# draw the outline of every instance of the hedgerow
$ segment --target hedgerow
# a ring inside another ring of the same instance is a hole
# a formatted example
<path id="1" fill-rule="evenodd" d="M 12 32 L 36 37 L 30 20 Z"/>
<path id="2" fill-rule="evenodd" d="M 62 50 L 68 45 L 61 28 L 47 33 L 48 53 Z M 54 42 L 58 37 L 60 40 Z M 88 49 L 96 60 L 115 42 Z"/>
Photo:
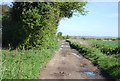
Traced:
<path id="1" fill-rule="evenodd" d="M 13 6 L 10 10 L 9 15 L 4 16 L 3 19 L 3 47 L 10 46 L 14 48 L 26 49 L 37 48 L 45 48 L 50 49 L 48 48 L 53 48 L 57 45 L 57 41 L 56 36 L 57 28 L 59 21 L 63 18 L 68 18 L 72 17 L 72 16 L 74 12 L 78 12 L 82 15 L 84 15 L 86 14 L 85 7 L 86 3 L 85 1 L 83 2 L 15 2 L 14 1 Z"/>

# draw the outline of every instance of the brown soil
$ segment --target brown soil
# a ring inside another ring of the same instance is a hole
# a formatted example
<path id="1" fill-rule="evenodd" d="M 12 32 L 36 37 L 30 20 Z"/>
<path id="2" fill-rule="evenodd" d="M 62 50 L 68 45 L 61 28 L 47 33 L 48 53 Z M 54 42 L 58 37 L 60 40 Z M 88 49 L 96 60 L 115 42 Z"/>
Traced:
<path id="1" fill-rule="evenodd" d="M 94 66 L 92 62 L 89 60 L 83 57 L 79 52 L 74 49 L 72 49 L 70 48 L 68 43 L 64 41 L 62 41 L 60 45 L 61 47 L 56 53 L 52 60 L 50 60 L 50 61 L 42 70 L 40 77 L 40 79 L 103 79 L 105 78 L 101 75 L 100 71 L 97 66 Z M 87 74 L 83 72 L 93 73 L 94 71 L 94 74 Z M 81 57 L 79 57 L 75 55 L 72 54 L 76 54 L 80 56 Z"/>

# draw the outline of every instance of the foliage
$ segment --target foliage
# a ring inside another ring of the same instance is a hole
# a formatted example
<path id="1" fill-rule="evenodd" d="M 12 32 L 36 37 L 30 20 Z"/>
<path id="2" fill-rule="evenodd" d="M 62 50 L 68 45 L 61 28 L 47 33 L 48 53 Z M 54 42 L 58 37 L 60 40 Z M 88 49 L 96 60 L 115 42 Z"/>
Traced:
<path id="1" fill-rule="evenodd" d="M 120 67 L 119 69 L 120 66 L 120 62 L 119 64 L 120 60 L 119 58 L 116 58 L 112 56 L 107 56 L 100 51 L 99 49 L 92 47 L 87 47 L 86 45 L 78 43 L 70 42 L 72 41 L 67 40 L 67 42 L 69 42 L 71 47 L 76 49 L 87 58 L 91 60 L 95 63 L 97 64 L 102 68 L 112 77 L 118 81 L 120 80 L 120 76 L 119 78 L 120 74 Z"/>
<path id="2" fill-rule="evenodd" d="M 57 38 L 61 40 L 63 38 L 62 33 L 63 32 L 58 32 L 57 37 Z"/>
<path id="3" fill-rule="evenodd" d="M 2 8 L 2 15 L 6 15 L 7 13 L 10 9 L 11 8 L 7 5 L 0 5 L 0 8 Z"/>
<path id="4" fill-rule="evenodd" d="M 64 40 L 69 39 L 72 37 L 68 35 L 67 36 L 63 36 L 63 38 Z"/>
<path id="5" fill-rule="evenodd" d="M 21 50 L 23 51 L 19 50 L 10 51 L 8 50 L 2 50 L 2 60 L 3 58 L 2 63 L 3 61 L 2 68 L 2 79 L 37 79 L 39 76 L 40 72 L 42 68 L 48 61 L 48 60 L 52 59 L 50 58 L 53 57 L 54 54 L 52 50 L 48 49 L 36 50 L 30 49 L 32 50 Z"/>
<path id="6" fill-rule="evenodd" d="M 74 12 L 78 12 L 83 15 L 87 14 L 86 13 L 85 8 L 86 2 L 15 2 L 14 1 L 13 6 L 8 16 L 3 17 L 3 47 L 10 45 L 11 46 L 15 48 L 17 47 L 23 49 L 23 48 L 27 49 L 36 48 L 54 48 L 56 44 L 57 46 L 56 37 L 57 27 L 59 22 L 61 18 L 67 17 L 68 18 L 72 17 L 72 16 Z"/>
<path id="7" fill-rule="evenodd" d="M 70 36 L 68 35 L 67 34 L 66 39 L 70 39 Z"/>

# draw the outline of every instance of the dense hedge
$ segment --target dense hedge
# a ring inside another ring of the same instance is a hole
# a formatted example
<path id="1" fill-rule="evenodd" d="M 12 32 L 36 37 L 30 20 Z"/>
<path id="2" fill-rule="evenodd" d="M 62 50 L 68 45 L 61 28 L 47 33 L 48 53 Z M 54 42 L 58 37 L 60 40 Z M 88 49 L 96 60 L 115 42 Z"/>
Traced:
<path id="1" fill-rule="evenodd" d="M 15 2 L 14 1 L 13 6 L 10 11 L 9 14 L 3 17 L 3 47 L 7 46 L 11 46 L 15 48 L 17 47 L 23 49 L 23 48 L 27 49 L 34 48 L 51 48 L 55 47 L 55 46 L 57 42 L 56 37 L 57 27 L 59 22 L 61 18 L 67 17 L 68 18 L 72 17 L 72 16 L 74 12 L 78 12 L 83 15 L 85 15 L 86 12 L 85 9 L 86 2 Z"/>
<path id="2" fill-rule="evenodd" d="M 111 56 L 107 56 L 100 51 L 99 49 L 92 47 L 91 48 L 86 46 L 86 45 L 78 43 L 70 42 L 72 41 L 67 40 L 67 42 L 69 42 L 71 47 L 76 49 L 87 58 L 91 60 L 95 63 L 97 64 L 102 68 L 112 77 L 118 81 L 120 80 L 120 76 L 119 78 L 120 74 L 120 67 L 119 69 L 120 65 L 120 59 L 115 58 Z"/>

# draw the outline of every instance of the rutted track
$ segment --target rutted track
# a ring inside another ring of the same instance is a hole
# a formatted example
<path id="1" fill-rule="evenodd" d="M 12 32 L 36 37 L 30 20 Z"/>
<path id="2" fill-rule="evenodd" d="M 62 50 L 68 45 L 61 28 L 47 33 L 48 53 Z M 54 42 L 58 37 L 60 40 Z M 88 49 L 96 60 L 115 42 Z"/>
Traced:
<path id="1" fill-rule="evenodd" d="M 56 54 L 53 58 L 43 69 L 40 76 L 40 79 L 104 79 L 106 78 L 102 76 L 100 70 L 96 67 L 98 66 L 94 66 L 91 61 L 90 61 L 82 56 L 79 52 L 74 49 L 72 49 L 70 48 L 69 43 L 68 43 L 64 41 L 62 41 L 60 45 L 61 47 L 56 53 Z"/>

